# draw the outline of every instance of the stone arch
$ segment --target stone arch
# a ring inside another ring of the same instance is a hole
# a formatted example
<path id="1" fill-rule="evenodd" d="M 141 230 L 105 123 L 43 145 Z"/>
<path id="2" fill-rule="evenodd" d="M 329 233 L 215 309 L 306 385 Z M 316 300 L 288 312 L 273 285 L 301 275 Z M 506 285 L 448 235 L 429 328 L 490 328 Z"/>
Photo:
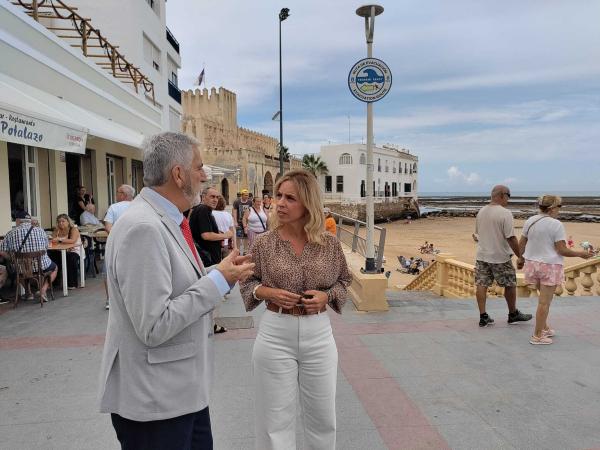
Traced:
<path id="1" fill-rule="evenodd" d="M 264 174 L 264 178 L 263 191 L 268 191 L 268 193 L 272 195 L 273 193 L 273 187 L 274 187 L 272 174 L 268 171 Z"/>
<path id="2" fill-rule="evenodd" d="M 229 204 L 229 183 L 226 177 L 221 180 L 221 193 L 224 199 L 226 204 Z"/>

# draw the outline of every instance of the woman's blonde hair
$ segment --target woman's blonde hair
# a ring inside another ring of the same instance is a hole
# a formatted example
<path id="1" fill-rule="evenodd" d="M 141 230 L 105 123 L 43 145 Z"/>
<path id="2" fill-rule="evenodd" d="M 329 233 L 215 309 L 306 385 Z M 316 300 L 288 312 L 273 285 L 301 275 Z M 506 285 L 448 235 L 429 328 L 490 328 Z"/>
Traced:
<path id="1" fill-rule="evenodd" d="M 322 235 L 324 231 L 323 202 L 322 204 L 321 192 L 316 179 L 314 175 L 307 171 L 299 169 L 290 171 L 284 174 L 277 182 L 274 189 L 275 197 L 279 191 L 280 187 L 284 182 L 289 181 L 295 185 L 298 192 L 299 200 L 307 211 L 307 219 L 304 228 L 307 235 L 308 242 L 322 244 Z M 276 213 L 271 215 L 269 222 L 269 227 L 274 230 L 281 226 Z"/>
<path id="2" fill-rule="evenodd" d="M 558 206 L 562 206 L 562 201 L 561 197 L 553 195 L 544 195 L 538 198 L 538 206 L 542 212 L 546 212 L 550 209 Z"/>

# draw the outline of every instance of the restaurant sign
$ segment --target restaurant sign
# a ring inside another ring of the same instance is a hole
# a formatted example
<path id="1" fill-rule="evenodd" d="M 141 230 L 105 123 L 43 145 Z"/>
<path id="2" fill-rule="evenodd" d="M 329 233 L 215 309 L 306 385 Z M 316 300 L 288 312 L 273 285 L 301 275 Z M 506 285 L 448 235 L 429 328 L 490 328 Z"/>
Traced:
<path id="1" fill-rule="evenodd" d="M 67 152 L 85 154 L 87 136 L 87 132 L 82 128 L 73 128 L 66 125 L 61 125 L 22 113 L 15 112 L 0 106 L 0 140 L 26 145 Z"/>

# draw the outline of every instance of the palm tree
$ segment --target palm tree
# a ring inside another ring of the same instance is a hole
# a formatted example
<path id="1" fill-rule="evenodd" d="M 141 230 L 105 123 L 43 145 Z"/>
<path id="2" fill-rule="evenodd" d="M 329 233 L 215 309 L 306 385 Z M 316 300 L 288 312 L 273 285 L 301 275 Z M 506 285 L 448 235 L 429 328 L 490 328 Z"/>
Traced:
<path id="1" fill-rule="evenodd" d="M 283 158 L 284 162 L 289 162 L 290 158 L 289 148 L 284 145 L 282 148 L 283 148 Z M 279 154 L 280 144 L 278 144 L 277 146 L 278 152 L 278 156 Z"/>
<path id="2" fill-rule="evenodd" d="M 324 175 L 328 174 L 328 169 L 325 163 L 321 160 L 320 156 L 316 156 L 313 154 L 304 154 L 302 161 L 302 167 L 309 172 L 313 174 L 316 178 L 320 175 Z"/>

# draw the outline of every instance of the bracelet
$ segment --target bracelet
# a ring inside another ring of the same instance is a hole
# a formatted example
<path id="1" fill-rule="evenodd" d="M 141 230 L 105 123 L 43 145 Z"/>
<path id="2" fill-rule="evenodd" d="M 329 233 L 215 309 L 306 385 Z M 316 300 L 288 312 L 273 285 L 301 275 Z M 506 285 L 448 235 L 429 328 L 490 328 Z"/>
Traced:
<path id="1" fill-rule="evenodd" d="M 256 294 L 258 288 L 262 286 L 262 284 L 259 284 L 253 288 L 252 295 L 255 300 L 261 302 L 259 301 L 263 301 L 263 299 L 257 297 Z"/>

